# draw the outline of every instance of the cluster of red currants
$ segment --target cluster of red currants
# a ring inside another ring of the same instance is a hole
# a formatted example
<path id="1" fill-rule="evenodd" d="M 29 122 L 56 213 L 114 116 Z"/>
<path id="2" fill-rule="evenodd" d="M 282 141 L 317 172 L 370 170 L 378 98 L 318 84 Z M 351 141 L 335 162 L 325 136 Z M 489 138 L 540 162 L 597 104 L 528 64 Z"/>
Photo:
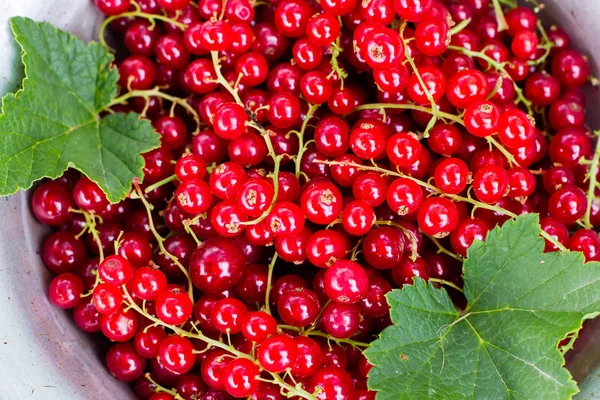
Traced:
<path id="1" fill-rule="evenodd" d="M 58 276 L 50 284 L 50 298 L 59 308 L 72 308 L 76 326 L 87 332 L 101 332 L 114 343 L 106 356 L 107 367 L 117 379 L 131 383 L 139 399 L 164 400 L 282 399 L 367 400 L 376 398 L 365 386 L 370 365 L 361 352 L 391 322 L 385 294 L 408 283 L 416 276 L 446 287 L 459 307 L 463 305 L 460 264 L 473 240 L 483 240 L 491 228 L 523 213 L 539 212 L 548 252 L 569 249 L 583 252 L 587 260 L 600 260 L 600 202 L 597 189 L 599 156 L 594 135 L 584 125 L 586 99 L 580 88 L 591 78 L 586 58 L 571 48 L 568 34 L 554 26 L 546 31 L 535 12 L 525 7 L 507 8 L 505 16 L 487 0 L 284 0 L 265 2 L 249 0 L 95 0 L 118 44 L 128 55 L 118 61 L 123 104 L 112 107 L 112 112 L 137 112 L 152 122 L 162 141 L 161 147 L 145 154 L 144 179 L 125 202 L 110 205 L 96 184 L 72 171 L 35 189 L 31 204 L 36 219 L 56 229 L 44 242 L 42 256 L 45 265 Z"/>

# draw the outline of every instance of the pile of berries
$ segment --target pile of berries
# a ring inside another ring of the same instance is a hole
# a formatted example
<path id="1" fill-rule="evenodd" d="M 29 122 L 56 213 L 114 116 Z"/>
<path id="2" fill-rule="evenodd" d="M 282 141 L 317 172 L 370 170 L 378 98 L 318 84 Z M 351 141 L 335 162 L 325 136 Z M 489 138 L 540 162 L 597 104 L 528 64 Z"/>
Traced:
<path id="1" fill-rule="evenodd" d="M 162 147 L 145 154 L 144 179 L 124 202 L 111 205 L 95 183 L 73 171 L 37 187 L 32 198 L 33 215 L 54 230 L 43 243 L 42 261 L 56 276 L 49 287 L 50 299 L 60 308 L 72 309 L 76 326 L 87 332 L 100 332 L 113 343 L 106 356 L 107 369 L 119 380 L 129 382 L 139 399 L 164 400 L 282 399 L 365 400 L 376 398 L 366 385 L 370 365 L 361 352 L 391 322 L 385 294 L 420 277 L 447 289 L 459 308 L 464 305 L 460 264 L 473 240 L 483 240 L 491 228 L 521 214 L 539 212 L 548 252 L 569 249 L 583 252 L 587 260 L 600 260 L 600 211 L 597 138 L 584 124 L 586 99 L 580 88 L 592 79 L 586 57 L 571 48 L 569 36 L 558 27 L 544 27 L 533 10 L 519 6 L 499 11 L 497 0 L 198 0 L 95 0 L 107 18 L 100 37 L 110 28 L 117 49 L 121 94 L 109 112 L 136 112 L 150 120 L 161 137 Z"/>

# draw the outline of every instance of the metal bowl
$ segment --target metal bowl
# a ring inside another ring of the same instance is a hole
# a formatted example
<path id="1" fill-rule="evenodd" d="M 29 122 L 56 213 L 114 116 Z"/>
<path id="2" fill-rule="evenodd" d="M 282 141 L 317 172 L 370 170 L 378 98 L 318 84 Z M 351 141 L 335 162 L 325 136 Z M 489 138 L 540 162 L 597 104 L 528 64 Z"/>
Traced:
<path id="1" fill-rule="evenodd" d="M 104 367 L 102 351 L 96 347 L 95 338 L 78 330 L 72 321 L 70 313 L 56 308 L 49 301 L 46 294 L 51 275 L 41 262 L 39 252 L 42 241 L 47 232 L 30 214 L 28 193 L 20 192 L 8 198 L 0 199 L 0 212 L 3 228 L 0 232 L 0 400 L 38 399 L 49 400 L 125 400 L 134 398 L 129 388 L 113 379 Z M 2 0 L 0 6 L 0 44 L 4 53 L 0 63 L 0 93 L 15 89 L 15 85 L 19 82 L 20 58 L 9 40 L 8 16 L 26 15 L 39 20 L 45 20 L 87 39 L 95 35 L 100 17 L 93 8 L 91 0 Z M 588 55 L 593 74 L 598 76 L 600 56 L 600 25 L 597 20 L 600 9 L 600 0 L 544 0 L 543 19 L 549 23 L 556 22 L 569 33 L 575 46 Z M 600 399 L 600 376 L 596 370 L 600 362 L 600 328 L 600 321 L 590 321 L 590 329 L 586 329 L 575 350 L 568 354 L 568 365 L 582 389 L 579 400 Z M 589 94 L 590 111 L 600 104 L 600 94 L 592 89 Z M 589 113 L 588 122 L 591 127 L 600 128 L 600 113 Z"/>

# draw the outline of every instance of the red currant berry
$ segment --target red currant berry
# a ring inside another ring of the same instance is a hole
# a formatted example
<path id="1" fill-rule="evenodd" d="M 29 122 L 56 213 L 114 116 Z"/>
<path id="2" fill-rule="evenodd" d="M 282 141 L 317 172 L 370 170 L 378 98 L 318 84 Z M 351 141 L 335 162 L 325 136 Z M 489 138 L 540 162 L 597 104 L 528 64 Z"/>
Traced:
<path id="1" fill-rule="evenodd" d="M 318 299 L 314 291 L 301 287 L 293 289 L 289 289 L 281 294 L 277 302 L 277 309 L 281 318 L 286 324 L 299 327 L 303 327 L 309 325 L 315 321 L 319 313 L 321 307 Z"/>
<path id="2" fill-rule="evenodd" d="M 133 338 L 137 331 L 138 325 L 138 320 L 133 310 L 126 310 L 121 308 L 108 315 L 102 315 L 100 321 L 101 332 L 109 339 L 116 342 L 126 342 Z"/>
<path id="3" fill-rule="evenodd" d="M 259 386 L 260 380 L 259 382 L 260 373 L 258 367 L 251 360 L 243 358 L 238 358 L 230 362 L 225 368 L 223 372 L 225 390 L 231 395 L 237 398 L 243 398 L 248 396 L 254 392 Z"/>
<path id="4" fill-rule="evenodd" d="M 324 330 L 333 337 L 339 339 L 345 339 L 354 336 L 358 331 L 361 317 L 359 309 L 356 305 L 352 304 L 340 303 L 331 302 L 323 309 L 322 322 Z"/>
<path id="5" fill-rule="evenodd" d="M 415 32 L 415 39 L 416 45 L 420 52 L 427 56 L 432 57 L 438 56 L 444 53 L 447 49 L 450 42 L 450 30 L 446 21 L 439 19 L 427 19 L 417 24 Z"/>
<path id="6" fill-rule="evenodd" d="M 81 279 L 72 273 L 62 273 L 54 278 L 50 284 L 49 289 L 49 297 L 53 304 L 60 308 L 65 309 L 74 308 L 80 303 L 84 288 Z"/>
<path id="7" fill-rule="evenodd" d="M 578 251 L 584 254 L 586 262 L 596 261 L 600 261 L 600 238 L 597 232 L 591 229 L 582 229 L 575 232 L 571 237 L 568 244 L 568 248 L 572 251 Z"/>
<path id="8" fill-rule="evenodd" d="M 307 256 L 310 262 L 316 266 L 322 268 L 327 268 L 331 266 L 337 261 L 344 258 L 347 250 L 346 242 L 343 236 L 338 232 L 331 230 L 320 230 L 311 235 L 307 243 Z"/>
<path id="9" fill-rule="evenodd" d="M 588 201 L 584 192 L 580 188 L 573 186 L 565 186 L 552 194 L 549 201 L 549 209 L 551 216 L 560 222 L 567 224 L 575 223 L 578 220 L 584 215 L 587 208 L 587 203 Z"/>
<path id="10" fill-rule="evenodd" d="M 323 360 L 323 353 L 319 345 L 311 338 L 303 336 L 298 336 L 294 338 L 297 348 L 297 358 L 291 369 L 291 373 L 296 377 L 301 378 L 305 378 L 312 375 L 321 367 Z"/>
<path id="11" fill-rule="evenodd" d="M 506 110 L 500 117 L 498 128 L 498 137 L 505 146 L 513 148 L 523 147 L 533 141 L 535 134 L 535 130 L 529 116 L 525 113 L 519 110 Z"/>
<path id="12" fill-rule="evenodd" d="M 508 183 L 509 176 L 505 169 L 499 166 L 491 165 L 480 168 L 476 173 L 475 173 L 472 186 L 477 199 L 488 204 L 494 204 L 500 201 L 506 194 L 509 187 Z"/>
<path id="13" fill-rule="evenodd" d="M 450 243 L 455 252 L 464 258 L 467 256 L 467 250 L 476 239 L 481 241 L 485 240 L 489 228 L 484 221 L 478 218 L 465 218 L 460 222 L 458 226 L 450 235 Z"/>
<path id="14" fill-rule="evenodd" d="M 206 211 L 210 205 L 212 200 L 211 190 L 208 184 L 199 179 L 189 179 L 191 180 L 182 181 L 175 193 L 175 197 L 178 205 L 183 211 L 191 215 L 195 215 L 200 214 Z"/>
<path id="15" fill-rule="evenodd" d="M 436 186 L 445 193 L 450 194 L 458 194 L 465 189 L 470 180 L 470 173 L 468 167 L 465 162 L 457 158 L 447 158 L 438 163 L 434 172 L 434 178 Z"/>
<path id="16" fill-rule="evenodd" d="M 223 238 L 210 238 L 202 243 L 202 244 L 192 255 L 189 266 L 190 275 L 194 285 L 204 292 L 211 294 L 220 293 L 235 286 L 241 278 L 246 261 L 244 253 L 234 240 Z"/>
<path id="17" fill-rule="evenodd" d="M 156 314 L 160 320 L 167 324 L 174 325 L 179 325 L 184 323 L 189 319 L 192 314 L 193 309 L 193 305 L 187 293 L 179 288 L 172 289 L 169 289 L 159 294 L 156 300 Z"/>
<path id="18" fill-rule="evenodd" d="M 457 207 L 451 200 L 440 197 L 432 197 L 423 201 L 421 206 L 418 211 L 417 218 L 420 230 L 427 235 L 433 236 L 437 238 L 442 238 L 448 235 L 457 227 L 459 220 L 459 215 Z"/>
<path id="19" fill-rule="evenodd" d="M 341 213 L 343 205 L 342 202 L 342 196 L 339 190 L 335 184 L 328 180 L 313 180 L 307 186 L 301 196 L 300 202 L 303 213 L 308 220 L 317 224 L 326 225 L 338 218 Z"/>
<path id="20" fill-rule="evenodd" d="M 427 66 L 417 70 L 421 78 L 421 80 L 415 72 L 410 78 L 408 85 L 408 94 L 411 100 L 412 100 L 419 105 L 426 105 L 431 103 L 431 98 L 436 103 L 441 100 L 445 93 L 447 84 L 445 76 L 437 67 Z M 422 79 L 424 85 L 420 84 Z"/>
<path id="21" fill-rule="evenodd" d="M 465 109 L 469 107 L 472 103 L 484 100 L 488 94 L 489 90 L 488 82 L 484 74 L 474 69 L 468 69 L 457 72 L 449 78 L 447 85 L 446 94 L 449 102 L 455 107 Z"/>
<path id="22" fill-rule="evenodd" d="M 146 360 L 137 354 L 131 343 L 116 343 L 111 346 L 106 356 L 106 365 L 109 371 L 117 380 L 125 382 L 130 382 L 135 380 L 143 374 L 146 368 Z"/>
<path id="23" fill-rule="evenodd" d="M 231 298 L 226 298 L 218 301 L 213 308 L 211 315 L 211 321 L 215 328 L 222 333 L 236 334 L 240 332 L 242 328 L 242 321 L 248 310 L 244 304 L 239 300 Z"/>
<path id="24" fill-rule="evenodd" d="M 363 242 L 362 247 L 363 254 L 368 264 L 374 268 L 381 269 L 390 269 L 398 265 L 402 259 L 404 250 L 403 245 L 403 240 L 401 239 L 397 230 L 390 227 L 380 227 L 373 230 L 366 235 Z"/>
<path id="25" fill-rule="evenodd" d="M 241 325 L 241 331 L 245 338 L 255 343 L 259 344 L 266 340 L 269 337 L 277 333 L 277 322 L 272 316 L 264 312 L 260 311 L 258 312 L 249 312 L 243 317 Z"/>
<path id="26" fill-rule="evenodd" d="M 353 201 L 344 206 L 341 216 L 343 228 L 350 234 L 356 236 L 361 236 L 367 233 L 373 225 L 375 221 L 375 214 L 372 207 L 365 202 L 356 200 L 358 201 Z"/>
<path id="27" fill-rule="evenodd" d="M 268 371 L 274 373 L 280 373 L 293 366 L 297 357 L 297 348 L 296 343 L 292 337 L 284 334 L 279 334 L 266 339 L 258 348 L 257 358 L 263 368 Z"/>
<path id="28" fill-rule="evenodd" d="M 180 336 L 174 335 L 163 340 L 159 348 L 159 360 L 163 367 L 176 374 L 186 374 L 194 365 L 196 360 L 195 349 L 190 340 Z"/>
<path id="29" fill-rule="evenodd" d="M 355 262 L 347 260 L 339 260 L 326 270 L 324 281 L 324 286 L 325 292 L 330 299 L 339 303 L 356 303 L 366 294 L 369 287 L 369 278 L 364 268 Z"/>
<path id="30" fill-rule="evenodd" d="M 464 119 L 466 129 L 473 135 L 479 137 L 486 137 L 496 133 L 501 114 L 499 108 L 494 103 L 487 101 L 477 101 L 468 106 L 465 112 Z"/>

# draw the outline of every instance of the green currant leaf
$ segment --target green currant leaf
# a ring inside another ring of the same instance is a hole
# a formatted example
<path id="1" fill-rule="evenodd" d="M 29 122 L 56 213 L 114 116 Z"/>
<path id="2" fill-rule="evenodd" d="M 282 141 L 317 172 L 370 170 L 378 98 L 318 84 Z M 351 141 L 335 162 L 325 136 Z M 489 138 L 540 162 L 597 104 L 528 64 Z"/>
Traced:
<path id="1" fill-rule="evenodd" d="M 457 311 L 444 289 L 438 289 L 416 277 L 414 285 L 388 293 L 393 325 L 387 328 L 365 353 L 369 362 L 374 365 L 369 375 L 369 388 L 378 391 L 377 400 L 419 399 L 554 399 L 570 399 L 578 390 L 568 371 L 563 368 L 564 360 L 556 345 L 568 334 L 579 329 L 584 319 L 597 315 L 600 310 L 600 262 L 585 263 L 582 253 L 543 253 L 544 245 L 537 215 L 524 215 L 490 231 L 485 242 L 476 241 L 470 248 L 464 266 L 464 293 L 469 303 L 465 311 Z"/>
<path id="2" fill-rule="evenodd" d="M 110 114 L 104 117 L 99 114 L 111 103 L 117 93 L 118 70 L 110 65 L 114 59 L 103 47 L 96 43 L 86 46 L 79 38 L 59 30 L 46 23 L 38 23 L 26 18 L 16 17 L 11 19 L 11 24 L 16 40 L 23 50 L 26 77 L 23 82 L 23 88 L 15 94 L 8 94 L 3 99 L 0 120 L 0 195 L 9 195 L 20 189 L 28 189 L 34 181 L 47 177 L 54 178 L 60 176 L 69 166 L 78 169 L 101 187 L 111 202 L 118 202 L 129 193 L 134 176 L 141 179 L 144 160 L 140 154 L 159 146 L 159 138 L 148 121 L 142 120 L 135 114 Z"/>

